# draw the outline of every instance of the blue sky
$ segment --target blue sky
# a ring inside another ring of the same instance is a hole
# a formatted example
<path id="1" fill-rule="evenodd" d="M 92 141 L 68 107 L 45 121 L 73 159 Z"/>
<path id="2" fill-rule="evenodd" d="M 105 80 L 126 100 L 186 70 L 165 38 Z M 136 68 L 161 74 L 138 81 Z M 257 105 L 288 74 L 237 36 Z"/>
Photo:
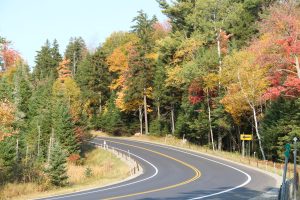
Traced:
<path id="1" fill-rule="evenodd" d="M 149 16 L 156 15 L 160 21 L 165 21 L 166 17 L 161 12 L 158 3 L 154 0 L 0 0 L 0 35 L 13 42 L 13 47 L 20 52 L 29 65 L 33 67 L 35 54 L 45 42 L 47 38 L 52 42 L 55 37 L 58 41 L 60 46 L 60 52 L 63 53 L 70 37 L 82 36 L 89 48 L 94 48 L 104 41 L 113 31 L 129 31 L 132 24 L 132 19 L 137 15 L 137 11 L 143 9 Z"/>

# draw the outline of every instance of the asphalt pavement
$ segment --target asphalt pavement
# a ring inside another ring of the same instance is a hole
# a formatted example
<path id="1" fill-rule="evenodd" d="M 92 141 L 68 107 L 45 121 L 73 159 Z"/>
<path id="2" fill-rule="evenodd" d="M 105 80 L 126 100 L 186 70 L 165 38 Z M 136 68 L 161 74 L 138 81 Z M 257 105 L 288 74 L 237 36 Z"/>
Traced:
<path id="1" fill-rule="evenodd" d="M 267 192 L 276 188 L 276 180 L 272 177 L 266 174 L 251 168 L 206 155 L 168 146 L 138 141 L 129 140 L 118 138 L 105 138 L 99 137 L 92 140 L 93 143 L 101 145 L 105 142 L 109 146 L 126 152 L 130 151 L 130 156 L 138 162 L 143 167 L 143 174 L 133 179 L 113 185 L 64 195 L 48 197 L 43 199 L 52 200 L 56 199 L 69 200 L 98 200 L 119 199 L 130 200 L 134 199 L 143 200 L 182 200 L 187 199 L 191 200 L 200 199 L 227 200 L 239 200 L 256 198 Z"/>

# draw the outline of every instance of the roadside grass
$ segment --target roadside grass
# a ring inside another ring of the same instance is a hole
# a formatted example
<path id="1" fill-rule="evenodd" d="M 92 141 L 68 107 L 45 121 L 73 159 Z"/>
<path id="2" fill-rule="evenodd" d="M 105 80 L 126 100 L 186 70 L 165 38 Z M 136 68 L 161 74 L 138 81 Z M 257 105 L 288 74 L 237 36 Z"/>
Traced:
<path id="1" fill-rule="evenodd" d="M 274 163 L 271 161 L 265 161 L 258 159 L 254 157 L 247 156 L 243 156 L 238 152 L 214 151 L 205 146 L 201 146 L 185 141 L 185 142 L 181 139 L 179 139 L 171 135 L 168 135 L 164 137 L 160 136 L 150 135 L 134 135 L 130 137 L 124 137 L 122 138 L 133 139 L 143 141 L 153 142 L 182 148 L 192 150 L 196 152 L 200 152 L 225 159 L 233 161 L 247 165 L 258 168 L 262 170 L 282 176 L 284 163 Z M 91 135 L 96 136 L 112 136 L 100 131 L 91 131 Z M 289 163 L 288 168 L 287 177 L 292 178 L 293 176 L 293 165 Z M 300 175 L 300 167 L 298 166 L 297 170 Z"/>
<path id="2" fill-rule="evenodd" d="M 65 187 L 61 188 L 53 187 L 49 187 L 49 184 L 25 183 L 11 183 L 6 185 L 1 189 L 0 187 L 0 200 L 12 200 L 31 199 L 50 196 L 52 195 L 63 194 L 77 191 L 90 188 L 103 186 L 112 183 L 120 181 L 130 176 L 130 171 L 129 166 L 114 155 L 110 152 L 97 148 L 88 148 L 84 155 L 85 158 L 82 165 L 76 165 L 72 163 L 68 163 L 67 169 L 69 185 Z M 89 172 L 87 175 L 87 167 Z"/>

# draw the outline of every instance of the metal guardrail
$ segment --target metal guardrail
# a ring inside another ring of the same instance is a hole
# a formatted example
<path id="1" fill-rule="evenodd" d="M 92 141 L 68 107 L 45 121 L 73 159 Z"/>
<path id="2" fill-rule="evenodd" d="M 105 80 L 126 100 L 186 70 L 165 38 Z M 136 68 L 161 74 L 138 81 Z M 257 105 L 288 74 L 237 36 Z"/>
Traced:
<path id="1" fill-rule="evenodd" d="M 103 144 L 98 144 L 90 141 L 86 141 L 89 143 L 99 148 L 101 148 L 105 150 L 109 151 L 114 154 L 119 158 L 124 160 L 125 161 L 129 163 L 130 169 L 130 174 L 131 176 L 136 174 L 140 172 L 142 169 L 140 165 L 137 160 L 133 159 L 129 150 L 127 151 L 107 145 L 105 141 L 104 142 Z"/>

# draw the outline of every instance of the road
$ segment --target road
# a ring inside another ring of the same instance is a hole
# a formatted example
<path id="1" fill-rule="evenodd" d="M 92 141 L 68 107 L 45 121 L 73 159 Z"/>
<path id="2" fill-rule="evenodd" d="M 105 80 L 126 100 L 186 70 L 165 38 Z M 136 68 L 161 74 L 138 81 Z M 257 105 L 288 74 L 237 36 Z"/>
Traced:
<path id="1" fill-rule="evenodd" d="M 208 156 L 172 147 L 144 142 L 113 138 L 97 138 L 93 139 L 93 143 L 102 144 L 104 139 L 107 145 L 130 153 L 132 158 L 138 161 L 143 168 L 144 172 L 143 174 L 133 179 L 124 182 L 109 186 L 70 194 L 45 198 L 49 200 L 59 199 L 68 200 L 83 200 L 118 199 L 127 200 L 131 199 L 148 200 L 180 200 L 187 199 L 191 200 L 202 199 L 227 200 L 237 200 L 250 199 L 256 197 L 269 190 L 275 188 L 276 180 L 272 177 L 258 171 L 236 164 Z"/>

